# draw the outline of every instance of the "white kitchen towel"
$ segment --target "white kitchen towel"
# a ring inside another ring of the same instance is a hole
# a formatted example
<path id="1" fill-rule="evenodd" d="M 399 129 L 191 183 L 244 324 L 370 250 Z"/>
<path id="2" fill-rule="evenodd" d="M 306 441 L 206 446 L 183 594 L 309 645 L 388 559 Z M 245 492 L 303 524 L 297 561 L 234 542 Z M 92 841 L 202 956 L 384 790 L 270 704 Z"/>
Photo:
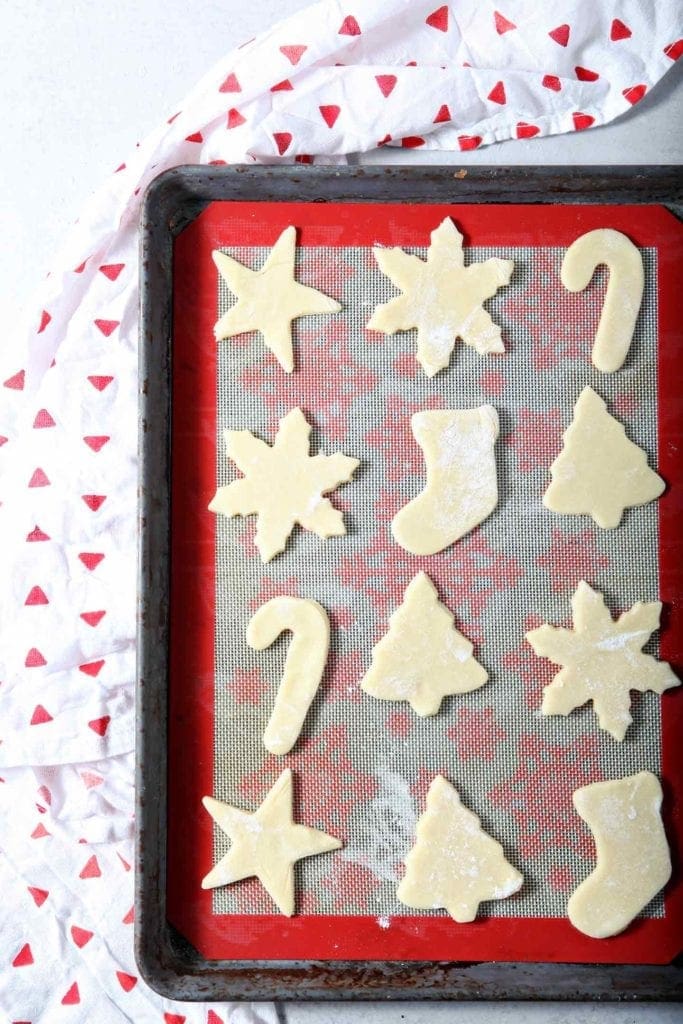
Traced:
<path id="1" fill-rule="evenodd" d="M 608 122 L 639 101 L 683 52 L 680 5 L 660 0 L 577 0 L 547 5 L 527 0 L 465 0 L 439 6 L 423 0 L 323 0 L 235 50 L 206 76 L 174 115 L 138 146 L 87 205 L 66 241 L 24 324 L 4 334 L 0 347 L 0 631 L 0 936 L 0 1010 L 11 1021 L 234 1023 L 272 1019 L 273 1008 L 167 1004 L 140 980 L 132 954 L 132 888 L 135 577 L 138 280 L 137 225 L 144 188 L 162 170 L 181 164 L 334 160 L 381 145 L 468 150 L 495 141 L 582 129 Z"/>

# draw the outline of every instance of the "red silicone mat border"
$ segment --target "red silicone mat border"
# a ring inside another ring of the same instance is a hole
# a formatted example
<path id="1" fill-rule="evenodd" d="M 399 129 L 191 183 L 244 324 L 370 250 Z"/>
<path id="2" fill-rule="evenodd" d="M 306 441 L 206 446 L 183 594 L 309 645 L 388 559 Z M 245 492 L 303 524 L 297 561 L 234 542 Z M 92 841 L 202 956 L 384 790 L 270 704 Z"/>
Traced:
<path id="1" fill-rule="evenodd" d="M 213 786 L 214 597 L 215 517 L 206 508 L 215 488 L 216 390 L 216 344 L 213 337 L 217 275 L 209 254 L 216 246 L 245 244 L 271 246 L 285 226 L 297 224 L 299 245 L 427 245 L 430 231 L 446 216 L 452 216 L 465 231 L 467 245 L 569 245 L 580 233 L 607 225 L 627 233 L 638 245 L 659 248 L 659 469 L 670 485 L 660 503 L 660 592 L 668 612 L 661 638 L 662 657 L 681 669 L 683 662 L 683 546 L 678 525 L 683 514 L 683 369 L 676 285 L 683 243 L 683 226 L 662 206 L 500 205 L 425 205 L 213 202 L 176 240 L 174 250 L 171 615 L 168 825 L 168 918 L 206 959 L 479 960 L 614 963 L 668 963 L 679 951 L 683 920 L 683 886 L 680 875 L 683 823 L 681 800 L 673 801 L 674 779 L 680 793 L 679 737 L 683 727 L 683 703 L 680 690 L 663 696 L 662 775 L 665 792 L 665 819 L 674 859 L 674 877 L 666 892 L 666 917 L 637 921 L 623 935 L 596 941 L 577 932 L 565 918 L 488 918 L 460 926 L 447 917 L 392 917 L 391 928 L 383 930 L 374 916 L 213 915 L 210 893 L 199 885 L 212 860 L 212 823 L 199 801 Z"/>

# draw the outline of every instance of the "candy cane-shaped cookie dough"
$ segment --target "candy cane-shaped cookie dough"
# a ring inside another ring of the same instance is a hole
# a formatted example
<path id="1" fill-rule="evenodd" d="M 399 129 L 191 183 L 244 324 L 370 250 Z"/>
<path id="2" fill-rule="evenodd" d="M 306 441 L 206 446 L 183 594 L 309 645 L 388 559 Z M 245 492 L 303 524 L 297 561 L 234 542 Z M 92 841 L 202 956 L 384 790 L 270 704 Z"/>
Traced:
<path id="1" fill-rule="evenodd" d="M 644 285 L 644 274 L 641 253 L 626 235 L 613 229 L 607 228 L 591 231 L 581 236 L 572 243 L 565 254 L 561 270 L 562 285 L 570 291 L 577 292 L 587 287 L 597 267 L 604 263 L 609 269 L 608 286 L 592 351 L 592 362 L 597 369 L 606 373 L 614 372 L 621 367 L 627 355 L 642 300 Z"/>
<path id="2" fill-rule="evenodd" d="M 290 630 L 293 635 L 286 658 L 284 672 L 277 693 L 273 710 L 263 736 L 263 743 L 271 754 L 283 755 L 293 747 L 299 735 L 306 715 L 316 693 L 325 667 L 329 647 L 330 629 L 328 616 L 322 606 L 313 600 L 282 596 L 271 599 L 259 608 L 249 622 L 246 636 L 248 644 L 255 650 L 263 650 L 269 647 L 283 631 Z"/>

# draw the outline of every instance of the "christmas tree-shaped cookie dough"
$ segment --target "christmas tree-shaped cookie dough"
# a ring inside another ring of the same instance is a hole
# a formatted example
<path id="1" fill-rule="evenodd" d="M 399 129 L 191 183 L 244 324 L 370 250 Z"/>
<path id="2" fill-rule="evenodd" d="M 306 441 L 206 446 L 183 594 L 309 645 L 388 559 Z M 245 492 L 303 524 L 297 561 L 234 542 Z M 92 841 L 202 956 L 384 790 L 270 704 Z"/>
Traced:
<path id="1" fill-rule="evenodd" d="M 474 659 L 472 644 L 454 627 L 452 614 L 439 600 L 433 583 L 424 572 L 419 572 L 406 589 L 403 602 L 390 617 L 389 630 L 373 649 L 371 666 L 361 683 L 361 689 L 374 697 L 384 700 L 409 702 L 415 712 L 422 716 L 437 714 L 444 696 L 469 692 L 482 686 L 488 679 L 487 671 Z"/>
<path id="2" fill-rule="evenodd" d="M 525 634 L 536 654 L 564 667 L 544 690 L 542 709 L 544 715 L 566 715 L 591 700 L 602 729 L 607 731 L 618 741 L 622 740 L 632 720 L 630 713 L 630 690 L 644 692 L 650 690 L 659 694 L 681 684 L 668 664 L 642 652 L 652 633 L 659 628 L 661 602 L 637 603 L 614 622 L 601 594 L 581 580 L 572 599 L 574 631 L 545 624 Z"/>
<path id="3" fill-rule="evenodd" d="M 258 877 L 282 913 L 290 917 L 294 912 L 294 864 L 300 859 L 338 849 L 343 845 L 340 840 L 322 831 L 293 822 L 292 809 L 293 795 L 291 769 L 285 769 L 275 783 L 258 809 L 250 813 L 210 797 L 203 797 L 204 806 L 219 827 L 232 841 L 228 852 L 202 881 L 202 888 L 206 889 L 233 883 L 252 876 Z"/>
<path id="4" fill-rule="evenodd" d="M 459 923 L 471 922 L 476 916 L 480 902 L 505 898 L 518 891 L 523 882 L 523 876 L 506 860 L 502 846 L 484 831 L 476 814 L 464 807 L 456 790 L 440 774 L 432 782 L 427 797 L 426 809 L 418 821 L 416 832 L 416 842 L 406 858 L 406 873 L 397 890 L 398 899 L 407 906 L 418 909 L 444 908 Z"/>
<path id="5" fill-rule="evenodd" d="M 311 456 L 309 449 L 310 425 L 299 408 L 294 408 L 282 419 L 272 447 L 252 434 L 249 430 L 226 431 L 224 435 L 228 456 L 245 475 L 226 486 L 220 487 L 209 505 L 209 510 L 229 516 L 258 514 L 258 524 L 255 543 L 265 563 L 284 549 L 288 538 L 296 523 L 324 538 L 346 534 L 342 513 L 321 495 L 334 490 L 340 483 L 348 481 L 359 464 L 359 460 L 340 454 Z"/>
<path id="6" fill-rule="evenodd" d="M 513 261 L 494 258 L 465 266 L 462 235 L 450 218 L 446 218 L 432 233 L 426 262 L 398 247 L 386 248 L 375 246 L 373 252 L 381 269 L 401 291 L 401 295 L 377 306 L 367 327 L 391 335 L 399 331 L 417 327 L 417 359 L 427 376 L 431 377 L 448 364 L 457 337 L 481 354 L 505 352 L 500 329 L 483 306 L 483 302 L 493 296 L 499 288 L 509 283 L 514 267 Z"/>
<path id="7" fill-rule="evenodd" d="M 550 468 L 552 480 L 543 498 L 544 505 L 552 511 L 563 514 L 588 514 L 603 529 L 618 527 L 625 508 L 642 505 L 656 499 L 663 491 L 666 483 L 648 466 L 646 453 L 626 437 L 624 426 L 608 413 L 604 402 L 591 387 L 585 387 L 577 401 L 572 422 L 564 434 L 564 447 Z"/>
<path id="8" fill-rule="evenodd" d="M 216 322 L 214 332 L 218 341 L 246 332 L 256 330 L 261 332 L 265 344 L 273 353 L 284 370 L 290 374 L 294 367 L 291 324 L 294 319 L 310 314 L 338 312 L 341 308 L 339 303 L 315 289 L 298 283 L 294 277 L 296 229 L 290 225 L 279 237 L 263 266 L 255 272 L 217 249 L 211 255 L 223 279 L 238 301 Z"/>

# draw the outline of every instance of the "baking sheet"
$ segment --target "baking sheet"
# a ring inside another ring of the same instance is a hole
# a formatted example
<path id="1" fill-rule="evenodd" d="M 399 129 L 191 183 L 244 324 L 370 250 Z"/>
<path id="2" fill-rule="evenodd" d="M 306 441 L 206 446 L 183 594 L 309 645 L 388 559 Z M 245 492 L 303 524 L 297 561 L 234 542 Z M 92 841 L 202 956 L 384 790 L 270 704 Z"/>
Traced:
<path id="1" fill-rule="evenodd" d="M 273 915 L 256 882 L 246 882 L 210 895 L 202 915 L 190 914 L 207 955 L 460 958 L 469 954 L 493 959 L 655 959 L 669 954 L 672 920 L 659 899 L 645 910 L 650 919 L 619 939 L 597 944 L 573 931 L 562 916 L 567 894 L 590 869 L 592 841 L 571 808 L 571 790 L 587 781 L 659 766 L 659 700 L 650 694 L 634 700 L 634 725 L 622 746 L 600 732 L 589 708 L 566 719 L 539 719 L 534 709 L 553 667 L 534 658 L 522 641 L 523 630 L 540 619 L 568 624 L 569 598 L 580 577 L 605 592 L 613 611 L 658 595 L 659 509 L 654 505 L 628 512 L 619 531 L 601 532 L 590 520 L 562 520 L 540 505 L 548 468 L 584 383 L 591 383 L 658 464 L 656 336 L 665 334 L 654 285 L 663 244 L 645 246 L 648 288 L 635 342 L 624 370 L 608 377 L 595 373 L 587 358 L 604 291 L 604 276 L 580 296 L 569 296 L 557 281 L 563 246 L 587 228 L 607 223 L 653 240 L 666 211 L 211 206 L 176 245 L 176 292 L 193 300 L 180 304 L 174 405 L 174 539 L 180 538 L 182 561 L 202 581 L 201 617 L 187 600 L 188 591 L 177 585 L 172 614 L 197 625 L 191 642 L 176 629 L 171 695 L 178 737 L 188 695 L 200 696 L 202 736 L 213 752 L 192 780 L 187 765 L 174 768 L 171 743 L 170 908 L 186 929 L 193 885 L 228 846 L 199 815 L 197 795 L 207 783 L 216 797 L 255 807 L 285 763 L 297 769 L 299 818 L 342 836 L 347 841 L 342 853 L 301 864 L 298 876 L 301 914 L 289 923 Z M 430 230 L 450 214 L 474 244 L 468 257 L 511 256 L 517 263 L 513 284 L 487 305 L 504 329 L 508 354 L 483 359 L 459 343 L 448 370 L 431 381 L 415 370 L 411 332 L 392 339 L 363 330 L 374 304 L 393 293 L 368 248 L 374 240 L 423 251 Z M 325 542 L 299 531 L 285 553 L 263 568 L 251 542 L 254 522 L 217 519 L 205 510 L 217 483 L 230 479 L 218 440 L 222 427 L 248 428 L 271 441 L 278 416 L 297 403 L 314 419 L 313 450 L 343 450 L 364 460 L 356 481 L 340 490 L 334 502 L 347 510 L 351 528 L 346 538 Z M 501 499 L 496 513 L 471 535 L 433 558 L 416 560 L 389 540 L 388 522 L 396 509 L 421 488 L 421 461 L 407 424 L 414 408 L 492 403 L 501 413 L 502 437 L 498 445 Z M 458 927 L 445 914 L 417 914 L 401 907 L 392 895 L 417 814 L 435 771 L 444 771 L 527 877 L 519 896 L 482 908 L 488 917 L 473 928 Z M 406 584 L 421 567 L 433 577 L 458 626 L 475 641 L 492 681 L 479 692 L 447 701 L 436 719 L 418 720 L 409 711 L 372 701 L 356 688 L 376 639 Z M 256 266 L 288 222 L 300 226 L 300 278 L 344 299 L 344 314 L 334 318 L 310 318 L 297 329 L 298 372 L 288 379 L 253 336 L 216 345 L 209 330 L 230 299 L 219 287 L 209 253 L 217 245 Z M 243 641 L 247 619 L 261 601 L 280 591 L 318 598 L 332 612 L 335 639 L 328 673 L 298 745 L 284 760 L 267 757 L 259 741 L 286 652 L 286 640 L 266 652 L 252 653 Z M 190 459 L 202 463 L 201 488 L 190 494 L 181 477 Z M 196 839 L 186 842 L 174 830 L 181 798 L 183 833 Z M 195 683 L 188 687 L 187 669 L 194 664 Z"/>

